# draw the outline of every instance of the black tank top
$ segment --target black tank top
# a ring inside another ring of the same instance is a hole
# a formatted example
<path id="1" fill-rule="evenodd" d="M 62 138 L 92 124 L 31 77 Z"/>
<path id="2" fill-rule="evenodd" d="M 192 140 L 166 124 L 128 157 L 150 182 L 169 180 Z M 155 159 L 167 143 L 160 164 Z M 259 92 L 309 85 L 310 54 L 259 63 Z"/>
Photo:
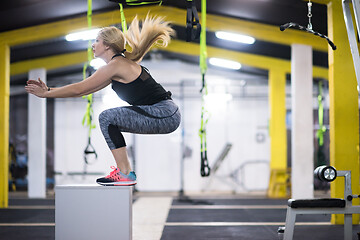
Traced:
<path id="1" fill-rule="evenodd" d="M 145 67 L 141 66 L 142 70 L 138 78 L 131 82 L 127 83 L 123 83 L 116 81 L 112 80 L 112 88 L 117 94 L 121 99 L 127 102 L 132 105 L 151 105 L 167 99 L 171 99 L 171 92 L 166 90 L 158 83 L 153 79 L 149 72 Z"/>

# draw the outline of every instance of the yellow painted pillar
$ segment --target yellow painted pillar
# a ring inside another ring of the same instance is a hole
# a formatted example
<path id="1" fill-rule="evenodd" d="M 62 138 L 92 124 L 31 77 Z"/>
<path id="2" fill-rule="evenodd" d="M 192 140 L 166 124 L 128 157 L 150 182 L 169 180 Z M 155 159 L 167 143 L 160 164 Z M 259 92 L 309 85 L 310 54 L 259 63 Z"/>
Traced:
<path id="1" fill-rule="evenodd" d="M 269 99 L 270 119 L 269 124 L 270 140 L 270 178 L 267 196 L 271 198 L 284 198 L 289 196 L 287 189 L 288 184 L 287 163 L 287 145 L 286 122 L 286 94 L 285 90 L 286 84 L 286 73 L 284 69 L 276 68 L 269 69 Z"/>
<path id="2" fill-rule="evenodd" d="M 0 208 L 8 208 L 8 179 L 9 165 L 8 161 L 9 141 L 9 107 L 10 85 L 10 49 L 8 45 L 4 44 L 0 44 Z"/>
<path id="3" fill-rule="evenodd" d="M 328 3 L 328 33 L 329 37 L 337 45 L 337 50 L 333 51 L 329 49 L 329 83 L 330 105 L 330 163 L 338 170 L 351 170 L 352 184 L 352 190 L 354 194 L 359 194 L 359 111 L 357 85 L 354 68 L 347 35 L 342 8 L 341 1 L 337 0 L 333 0 Z M 331 197 L 340 198 L 344 198 L 344 179 L 340 177 L 331 183 Z M 343 215 L 333 215 L 331 222 L 337 224 L 343 224 L 344 220 Z M 353 224 L 359 224 L 359 215 L 353 215 Z M 352 204 L 358 205 L 359 201 L 356 198 Z"/>

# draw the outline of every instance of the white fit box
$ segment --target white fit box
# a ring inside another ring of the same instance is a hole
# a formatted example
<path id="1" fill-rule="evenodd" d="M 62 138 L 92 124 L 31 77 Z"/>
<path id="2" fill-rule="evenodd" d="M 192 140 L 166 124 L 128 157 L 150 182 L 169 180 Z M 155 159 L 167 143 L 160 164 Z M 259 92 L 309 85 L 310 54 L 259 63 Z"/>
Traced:
<path id="1" fill-rule="evenodd" d="M 74 239 L 79 240 L 83 239 L 90 240 L 109 239 L 132 240 L 132 196 L 133 186 L 111 186 L 89 185 L 61 185 L 55 187 L 55 236 L 56 240 L 69 240 Z"/>

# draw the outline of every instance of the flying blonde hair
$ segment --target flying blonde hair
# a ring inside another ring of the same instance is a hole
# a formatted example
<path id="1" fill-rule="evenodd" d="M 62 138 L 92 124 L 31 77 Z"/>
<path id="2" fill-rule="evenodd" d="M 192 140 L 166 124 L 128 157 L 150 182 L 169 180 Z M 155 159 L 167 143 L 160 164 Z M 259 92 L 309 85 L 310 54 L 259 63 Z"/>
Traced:
<path id="1" fill-rule="evenodd" d="M 131 51 L 125 52 L 125 57 L 129 59 L 136 62 L 140 62 L 145 55 L 151 48 L 154 45 L 165 47 L 170 43 L 171 37 L 175 35 L 175 31 L 170 27 L 170 22 L 164 21 L 164 17 L 150 17 L 148 13 L 145 19 L 141 22 L 142 27 L 136 15 L 130 25 L 128 31 L 124 34 L 122 31 L 115 27 L 106 27 L 102 29 L 99 33 L 99 37 L 103 39 L 104 44 L 110 47 L 116 53 L 120 53 L 124 51 L 126 43 L 131 47 Z"/>

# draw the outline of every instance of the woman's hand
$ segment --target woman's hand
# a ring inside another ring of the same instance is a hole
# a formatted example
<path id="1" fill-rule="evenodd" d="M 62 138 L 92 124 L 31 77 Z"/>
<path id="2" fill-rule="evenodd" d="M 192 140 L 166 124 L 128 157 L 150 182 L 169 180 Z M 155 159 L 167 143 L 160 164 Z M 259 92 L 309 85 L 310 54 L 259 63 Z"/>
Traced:
<path id="1" fill-rule="evenodd" d="M 44 98 L 47 92 L 48 92 L 48 88 L 45 83 L 38 78 L 38 80 L 28 80 L 27 82 L 27 86 L 26 84 L 25 89 L 28 93 L 33 94 L 39 97 Z"/>

